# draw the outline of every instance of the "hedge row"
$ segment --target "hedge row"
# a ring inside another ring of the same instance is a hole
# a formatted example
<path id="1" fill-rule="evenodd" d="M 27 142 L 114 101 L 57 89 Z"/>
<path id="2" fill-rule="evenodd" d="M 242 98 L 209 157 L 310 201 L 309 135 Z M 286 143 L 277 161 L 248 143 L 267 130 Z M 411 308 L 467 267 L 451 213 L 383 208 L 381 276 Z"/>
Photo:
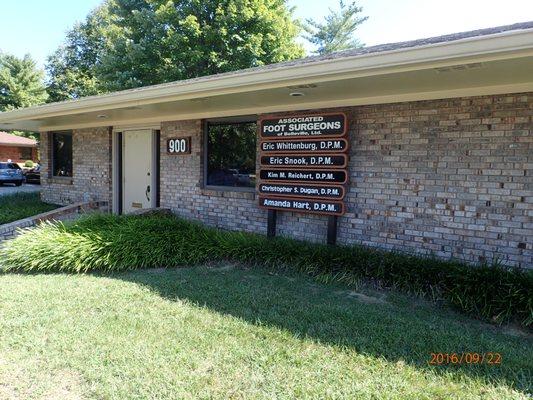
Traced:
<path id="1" fill-rule="evenodd" d="M 287 266 L 327 281 L 335 281 L 350 285 L 361 279 L 369 279 L 389 287 L 428 296 L 437 295 L 462 311 L 500 323 L 512 320 L 518 321 L 525 326 L 531 326 L 533 321 L 533 272 L 487 265 L 475 267 L 458 262 L 418 257 L 357 246 L 348 247 L 320 245 L 282 238 L 268 239 L 264 236 L 240 232 L 220 231 L 170 216 L 122 216 L 99 215 L 88 217 L 73 223 L 45 223 L 6 243 L 0 252 L 0 264 L 6 271 L 50 271 L 59 272 L 116 271 L 136 268 L 167 267 L 198 264 L 212 261 L 227 260 L 271 266 Z"/>

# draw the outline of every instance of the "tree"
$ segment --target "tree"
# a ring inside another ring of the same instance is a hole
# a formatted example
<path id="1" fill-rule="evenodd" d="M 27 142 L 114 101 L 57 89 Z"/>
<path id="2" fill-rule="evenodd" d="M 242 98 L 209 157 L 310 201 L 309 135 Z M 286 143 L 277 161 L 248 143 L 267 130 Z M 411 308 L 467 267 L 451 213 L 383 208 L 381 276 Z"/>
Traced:
<path id="1" fill-rule="evenodd" d="M 339 10 L 337 11 L 330 8 L 328 17 L 326 16 L 323 23 L 315 21 L 311 19 L 307 19 L 303 29 L 309 34 L 304 36 L 308 41 L 317 47 L 315 53 L 320 54 L 326 54 L 334 52 L 364 46 L 354 37 L 354 33 L 361 23 L 369 18 L 358 16 L 362 12 L 362 8 L 357 6 L 355 1 L 347 5 L 343 0 L 339 1 Z"/>
<path id="2" fill-rule="evenodd" d="M 51 57 L 47 69 L 50 76 L 50 90 L 54 99 L 81 97 L 87 94 L 132 88 L 230 71 L 288 60 L 303 56 L 303 47 L 295 42 L 300 30 L 284 0 L 108 0 L 102 6 L 89 15 L 85 22 L 75 27 L 67 37 L 66 44 Z"/>
<path id="3" fill-rule="evenodd" d="M 15 130 L 13 131 L 9 131 L 9 133 L 14 135 L 24 137 L 38 141 L 40 140 L 40 134 L 39 132 L 23 131 L 19 131 Z"/>
<path id="4" fill-rule="evenodd" d="M 28 54 L 22 58 L 18 58 L 12 55 L 4 54 L 0 53 L 0 111 L 4 111 L 36 105 L 44 103 L 47 98 L 46 89 L 44 83 L 44 76 L 43 72 L 37 68 L 36 63 Z"/>
<path id="5" fill-rule="evenodd" d="M 89 14 L 84 22 L 76 24 L 68 33 L 64 44 L 57 49 L 47 60 L 46 70 L 48 75 L 47 90 L 49 94 L 49 101 L 53 102 L 99 94 L 104 90 L 99 84 L 95 69 L 99 63 L 101 54 L 105 53 L 107 31 L 110 27 L 109 2 L 105 2 Z"/>

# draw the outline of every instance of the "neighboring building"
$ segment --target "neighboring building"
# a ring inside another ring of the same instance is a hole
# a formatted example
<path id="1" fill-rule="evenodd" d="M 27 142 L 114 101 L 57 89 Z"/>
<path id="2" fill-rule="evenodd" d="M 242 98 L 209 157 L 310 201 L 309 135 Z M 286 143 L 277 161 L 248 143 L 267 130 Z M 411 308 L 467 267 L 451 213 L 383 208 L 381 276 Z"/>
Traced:
<path id="1" fill-rule="evenodd" d="M 35 140 L 7 133 L 8 132 L 0 132 L 0 161 L 6 161 L 10 159 L 14 162 L 19 163 L 23 163 L 28 160 L 37 161 L 37 153 L 38 145 Z"/>
<path id="2" fill-rule="evenodd" d="M 156 206 L 170 208 L 178 215 L 221 228 L 279 235 L 317 242 L 334 241 L 344 244 L 359 244 L 473 262 L 499 261 L 507 265 L 533 267 L 533 22 L 400 43 L 363 48 L 245 70 L 18 110 L 0 114 L 0 128 L 40 130 L 43 200 L 62 204 L 91 199 L 108 201 L 116 214 Z"/>

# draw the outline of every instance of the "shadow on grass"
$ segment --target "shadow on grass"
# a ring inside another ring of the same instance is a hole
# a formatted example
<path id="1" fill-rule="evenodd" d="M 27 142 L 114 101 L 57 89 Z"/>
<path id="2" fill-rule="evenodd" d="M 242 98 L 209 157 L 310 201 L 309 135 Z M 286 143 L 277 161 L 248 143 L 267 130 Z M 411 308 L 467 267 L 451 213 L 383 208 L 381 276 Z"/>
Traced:
<path id="1" fill-rule="evenodd" d="M 367 355 L 383 358 L 390 362 L 403 361 L 419 368 L 430 369 L 443 374 L 452 374 L 483 378 L 491 383 L 500 382 L 525 392 L 531 392 L 533 348 L 531 338 L 509 335 L 496 328 L 443 309 L 439 309 L 420 301 L 415 301 L 404 296 L 391 293 L 384 299 L 364 298 L 344 287 L 318 284 L 311 279 L 289 272 L 279 274 L 258 269 L 232 269 L 200 267 L 174 270 L 147 270 L 115 274 L 111 277 L 147 286 L 163 297 L 171 300 L 186 299 L 217 312 L 239 318 L 253 324 L 276 327 L 291 332 L 295 337 L 312 339 L 325 344 L 348 347 Z M 429 364 L 431 353 L 478 352 L 499 352 L 503 357 L 500 365 L 461 365 L 433 366 Z"/>

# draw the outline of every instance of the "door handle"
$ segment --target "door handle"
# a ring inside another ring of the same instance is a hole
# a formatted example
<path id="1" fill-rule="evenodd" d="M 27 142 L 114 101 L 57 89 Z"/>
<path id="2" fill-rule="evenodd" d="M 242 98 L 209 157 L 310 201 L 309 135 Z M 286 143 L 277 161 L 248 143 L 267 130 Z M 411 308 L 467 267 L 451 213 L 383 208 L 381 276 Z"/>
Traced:
<path id="1" fill-rule="evenodd" d="M 150 200 L 150 185 L 148 185 L 145 192 L 146 197 L 149 202 Z"/>

